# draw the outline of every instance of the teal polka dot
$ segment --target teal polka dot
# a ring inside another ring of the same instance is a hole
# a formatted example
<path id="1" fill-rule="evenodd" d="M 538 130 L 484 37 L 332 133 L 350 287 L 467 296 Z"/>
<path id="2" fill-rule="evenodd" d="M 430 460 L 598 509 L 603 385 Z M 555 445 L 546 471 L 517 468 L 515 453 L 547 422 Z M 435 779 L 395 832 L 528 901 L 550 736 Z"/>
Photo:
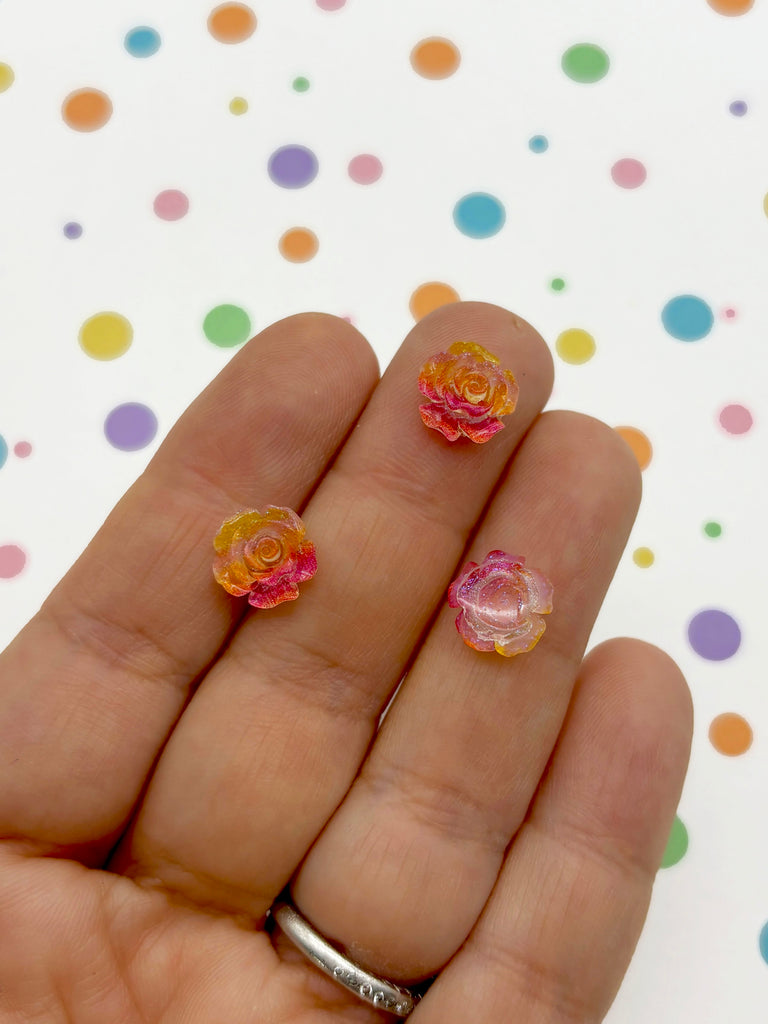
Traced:
<path id="1" fill-rule="evenodd" d="M 714 321 L 714 316 L 711 307 L 699 297 L 692 295 L 680 295 L 669 300 L 662 310 L 661 318 L 666 331 L 673 337 L 682 341 L 696 341 L 701 339 L 711 332 Z"/>
<path id="2" fill-rule="evenodd" d="M 6 442 L 4 438 L 0 435 L 0 468 L 2 468 L 6 461 L 8 456 L 8 447 Z"/>
<path id="3" fill-rule="evenodd" d="M 128 53 L 135 57 L 144 58 L 154 55 L 160 47 L 161 43 L 160 36 L 155 29 L 145 26 L 139 26 L 128 32 L 125 37 L 124 44 Z"/>
<path id="4" fill-rule="evenodd" d="M 765 962 L 768 963 L 768 923 L 767 921 L 760 933 L 759 944 L 760 953 Z"/>
<path id="5" fill-rule="evenodd" d="M 484 192 L 475 192 L 464 196 L 459 200 L 454 208 L 453 215 L 454 222 L 459 231 L 472 238 L 485 238 L 490 237 L 498 233 L 504 225 L 506 218 L 505 210 L 502 204 L 496 197 Z"/>
<path id="6" fill-rule="evenodd" d="M 529 141 L 529 147 L 532 152 L 537 153 L 543 153 L 548 149 L 549 145 L 548 139 L 544 136 L 540 135 L 535 135 Z"/>

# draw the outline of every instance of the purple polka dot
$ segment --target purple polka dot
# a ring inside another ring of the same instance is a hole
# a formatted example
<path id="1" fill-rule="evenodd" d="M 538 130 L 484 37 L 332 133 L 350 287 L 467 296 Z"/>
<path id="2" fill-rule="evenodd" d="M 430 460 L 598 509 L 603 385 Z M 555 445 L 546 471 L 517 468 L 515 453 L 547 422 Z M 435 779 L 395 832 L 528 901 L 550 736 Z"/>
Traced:
<path id="1" fill-rule="evenodd" d="M 83 230 L 81 225 L 76 222 L 68 222 L 64 227 L 64 234 L 69 239 L 76 239 L 81 237 Z"/>
<path id="2" fill-rule="evenodd" d="M 19 575 L 25 567 L 27 557 L 24 551 L 18 546 L 14 544 L 0 545 L 0 578 L 5 579 L 9 579 Z"/>
<path id="3" fill-rule="evenodd" d="M 693 650 L 703 658 L 714 661 L 721 661 L 732 657 L 740 647 L 741 639 L 741 631 L 735 619 L 724 611 L 713 609 L 706 609 L 693 617 L 688 626 L 688 639 Z"/>
<path id="4" fill-rule="evenodd" d="M 105 435 L 111 446 L 124 451 L 135 451 L 145 448 L 154 438 L 157 432 L 157 418 L 150 408 L 140 403 L 127 403 L 114 408 L 107 417 L 104 426 Z"/>
<path id="5" fill-rule="evenodd" d="M 280 148 L 271 155 L 268 165 L 268 173 L 274 183 L 285 188 L 301 188 L 311 183 L 318 173 L 318 161 L 313 152 L 307 148 L 299 145 L 289 145 Z"/>
<path id="6" fill-rule="evenodd" d="M 747 103 L 741 100 L 737 100 L 730 103 L 729 110 L 732 115 L 739 117 L 744 116 L 747 112 Z"/>

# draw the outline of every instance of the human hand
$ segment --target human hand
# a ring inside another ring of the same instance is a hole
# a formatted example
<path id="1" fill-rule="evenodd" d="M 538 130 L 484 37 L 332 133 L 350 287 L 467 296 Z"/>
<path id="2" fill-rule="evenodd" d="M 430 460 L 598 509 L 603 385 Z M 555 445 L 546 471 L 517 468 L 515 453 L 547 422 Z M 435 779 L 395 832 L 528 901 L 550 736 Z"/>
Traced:
<path id="1" fill-rule="evenodd" d="M 540 413 L 552 386 L 549 350 L 530 325 L 495 305 L 461 303 L 442 308 L 416 324 L 379 383 L 373 352 L 353 327 L 333 317 L 308 313 L 275 323 L 241 350 L 179 420 L 146 470 L 115 508 L 89 547 L 0 659 L 0 1023 L 302 1024 L 390 1020 L 318 972 L 280 934 L 263 930 L 267 910 L 291 878 L 294 902 L 320 931 L 376 973 L 405 984 L 438 975 L 410 1018 L 417 1024 L 600 1022 L 616 993 L 637 941 L 682 786 L 691 738 L 691 700 L 680 671 L 664 653 L 639 641 L 618 638 L 582 655 L 635 516 L 641 487 L 635 458 L 615 432 L 596 420 L 569 412 Z M 465 556 L 479 561 L 495 547 L 522 555 L 554 583 L 554 610 L 535 650 L 511 659 L 473 651 L 458 637 L 444 594 Z M 212 578 L 212 539 L 225 516 L 270 504 L 298 508 L 317 551 L 319 570 L 297 601 L 256 612 L 223 591 Z M 416 378 L 425 359 L 459 339 L 472 339 L 497 354 L 521 384 L 517 409 L 489 444 L 450 443 L 420 422 Z M 407 669 L 406 678 L 377 733 L 379 715 Z"/>

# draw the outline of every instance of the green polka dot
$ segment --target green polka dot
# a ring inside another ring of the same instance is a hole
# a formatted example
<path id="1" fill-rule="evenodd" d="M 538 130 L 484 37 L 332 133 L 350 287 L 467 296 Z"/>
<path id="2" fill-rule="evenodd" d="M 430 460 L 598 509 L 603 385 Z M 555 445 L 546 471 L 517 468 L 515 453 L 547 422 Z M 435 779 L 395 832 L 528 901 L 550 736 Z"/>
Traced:
<path id="1" fill-rule="evenodd" d="M 720 536 L 722 532 L 722 528 L 720 524 L 711 520 L 705 524 L 704 531 L 707 536 L 711 538 L 716 538 Z"/>
<path id="2" fill-rule="evenodd" d="M 310 83 L 308 79 L 302 76 L 299 76 L 294 79 L 292 84 L 295 91 L 299 92 L 303 92 L 307 91 L 310 87 Z"/>
<path id="3" fill-rule="evenodd" d="M 661 865 L 662 868 L 670 867 L 680 862 L 688 850 L 689 840 L 687 829 L 678 816 L 676 815 Z"/>
<path id="4" fill-rule="evenodd" d="M 220 347 L 233 347 L 247 341 L 251 332 L 251 322 L 247 313 L 240 307 L 229 304 L 222 304 L 210 310 L 205 319 L 203 325 L 204 332 L 209 341 Z"/>
<path id="5" fill-rule="evenodd" d="M 565 287 L 565 281 L 560 278 L 555 278 L 550 282 L 550 286 L 552 290 L 557 292 L 562 291 Z"/>
<path id="6" fill-rule="evenodd" d="M 563 70 L 568 77 L 577 82 L 584 83 L 593 83 L 599 81 L 607 74 L 610 64 L 610 60 L 606 52 L 596 45 L 589 43 L 581 43 L 570 47 L 563 55 L 561 63 Z"/>

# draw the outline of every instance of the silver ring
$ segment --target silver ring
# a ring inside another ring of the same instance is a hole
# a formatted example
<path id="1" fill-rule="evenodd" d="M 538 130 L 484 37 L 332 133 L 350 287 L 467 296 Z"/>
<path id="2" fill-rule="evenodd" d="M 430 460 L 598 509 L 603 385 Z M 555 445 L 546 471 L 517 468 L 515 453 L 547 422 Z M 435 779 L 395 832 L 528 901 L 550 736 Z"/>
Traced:
<path id="1" fill-rule="evenodd" d="M 271 914 L 287 938 L 317 967 L 359 998 L 378 1009 L 383 1010 L 402 1018 L 407 1017 L 413 1010 L 418 1000 L 417 994 L 376 976 L 343 955 L 316 931 L 302 915 L 290 903 L 276 902 L 271 909 Z"/>

